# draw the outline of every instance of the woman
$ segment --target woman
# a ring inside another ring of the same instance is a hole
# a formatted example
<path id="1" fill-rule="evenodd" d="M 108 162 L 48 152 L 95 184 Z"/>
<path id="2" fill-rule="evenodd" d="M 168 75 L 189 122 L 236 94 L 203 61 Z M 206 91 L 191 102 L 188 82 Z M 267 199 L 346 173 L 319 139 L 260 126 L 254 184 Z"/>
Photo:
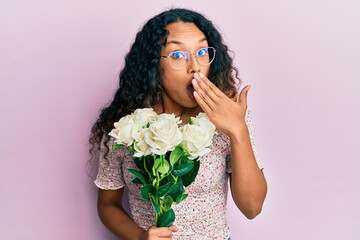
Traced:
<path id="1" fill-rule="evenodd" d="M 184 9 L 171 9 L 160 14 L 149 20 L 138 34 L 125 59 L 125 65 L 120 74 L 119 88 L 109 106 L 103 109 L 92 129 L 91 140 L 93 157 L 100 145 L 100 159 L 98 176 L 94 183 L 99 187 L 98 200 L 98 208 L 99 216 L 105 226 L 117 236 L 123 239 L 231 239 L 225 216 L 228 182 L 229 178 L 231 192 L 237 207 L 250 220 L 260 213 L 266 195 L 267 187 L 263 173 L 256 161 L 253 149 L 253 143 L 249 129 L 250 116 L 247 110 L 247 96 L 250 86 L 245 86 L 239 94 L 236 85 L 237 70 L 232 64 L 232 60 L 229 55 L 227 46 L 223 44 L 221 36 L 209 20 L 199 13 Z M 116 121 L 137 109 L 151 106 L 156 113 L 174 113 L 186 124 L 190 116 L 195 116 L 200 112 L 205 112 L 217 129 L 218 134 L 214 136 L 212 152 L 201 157 L 199 173 L 194 183 L 187 188 L 188 198 L 174 207 L 176 214 L 175 226 L 167 228 L 158 228 L 151 226 L 153 222 L 153 210 L 150 202 L 142 201 L 138 186 L 131 182 L 133 176 L 126 170 L 135 166 L 130 153 L 124 149 L 113 151 L 111 147 L 114 141 L 107 136 Z M 129 199 L 132 218 L 128 216 L 121 206 L 124 186 L 129 188 Z"/>

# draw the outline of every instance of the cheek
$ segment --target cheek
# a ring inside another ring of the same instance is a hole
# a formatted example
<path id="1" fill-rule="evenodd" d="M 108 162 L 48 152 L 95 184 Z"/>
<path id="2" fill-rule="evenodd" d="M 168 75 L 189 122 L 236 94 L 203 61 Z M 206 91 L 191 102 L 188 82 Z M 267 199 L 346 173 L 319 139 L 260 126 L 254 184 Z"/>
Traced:
<path id="1" fill-rule="evenodd" d="M 165 63 L 167 62 L 162 61 L 160 65 L 160 70 L 161 84 L 163 84 L 163 82 L 170 78 L 171 80 L 173 73 L 173 69 L 170 69 L 168 65 L 168 64 Z"/>
<path id="2" fill-rule="evenodd" d="M 164 89 L 169 90 L 175 88 L 179 85 L 180 82 L 178 80 L 179 78 L 180 77 L 173 73 L 174 72 L 164 70 L 161 77 L 161 84 Z"/>
<path id="3" fill-rule="evenodd" d="M 184 70 L 175 70 L 170 67 L 161 67 L 160 72 L 161 80 L 161 84 L 169 86 L 170 85 L 183 84 L 181 83 L 186 82 L 186 79 L 189 78 L 186 74 L 186 71 Z"/>
<path id="4" fill-rule="evenodd" d="M 201 71 L 207 78 L 209 75 L 210 70 L 210 66 L 206 66 L 208 67 L 204 67 Z"/>

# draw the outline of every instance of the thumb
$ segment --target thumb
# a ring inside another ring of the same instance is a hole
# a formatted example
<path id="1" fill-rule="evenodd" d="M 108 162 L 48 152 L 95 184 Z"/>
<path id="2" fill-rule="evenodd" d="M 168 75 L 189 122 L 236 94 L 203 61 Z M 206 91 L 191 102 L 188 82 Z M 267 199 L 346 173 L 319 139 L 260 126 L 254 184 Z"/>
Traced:
<path id="1" fill-rule="evenodd" d="M 247 96 L 249 91 L 251 87 L 251 85 L 248 85 L 244 87 L 240 93 L 240 102 L 246 105 L 247 105 Z"/>
<path id="2" fill-rule="evenodd" d="M 170 226 L 169 229 L 173 232 L 177 232 L 178 230 L 178 228 L 174 225 Z"/>

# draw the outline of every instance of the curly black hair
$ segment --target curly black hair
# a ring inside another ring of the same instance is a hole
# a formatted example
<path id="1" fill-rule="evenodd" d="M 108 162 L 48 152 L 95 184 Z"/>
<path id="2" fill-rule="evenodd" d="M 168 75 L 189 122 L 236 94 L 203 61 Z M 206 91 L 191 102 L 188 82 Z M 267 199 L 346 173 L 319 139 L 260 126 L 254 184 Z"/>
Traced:
<path id="1" fill-rule="evenodd" d="M 176 8 L 168 10 L 157 15 L 150 19 L 137 34 L 135 40 L 125 58 L 125 65 L 121 72 L 119 78 L 119 87 L 116 92 L 111 103 L 102 109 L 98 118 L 92 127 L 89 140 L 90 146 L 90 153 L 94 159 L 104 136 L 106 136 L 105 142 L 110 141 L 107 133 L 111 131 L 114 122 L 138 108 L 151 107 L 160 99 L 161 88 L 160 83 L 160 68 L 161 48 L 166 42 L 169 32 L 164 28 L 168 25 L 175 22 L 193 23 L 205 34 L 208 44 L 216 49 L 216 57 L 211 65 L 208 78 L 221 90 L 230 97 L 234 97 L 237 91 L 237 78 L 239 85 L 238 70 L 233 65 L 233 59 L 230 57 L 228 47 L 224 44 L 220 34 L 211 21 L 207 19 L 201 14 L 191 10 Z"/>

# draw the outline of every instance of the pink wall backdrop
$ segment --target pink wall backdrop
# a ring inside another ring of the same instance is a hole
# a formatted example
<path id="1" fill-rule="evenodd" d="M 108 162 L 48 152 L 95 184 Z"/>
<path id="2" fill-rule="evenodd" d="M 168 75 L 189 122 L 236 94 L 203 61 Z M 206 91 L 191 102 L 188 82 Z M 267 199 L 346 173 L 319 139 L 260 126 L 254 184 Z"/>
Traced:
<path id="1" fill-rule="evenodd" d="M 248 102 L 253 111 L 255 136 L 260 159 L 264 165 L 269 187 L 268 195 L 262 214 L 252 221 L 246 220 L 229 199 L 228 217 L 234 239 L 259 240 L 302 240 L 306 239 L 351 240 L 359 239 L 360 216 L 360 60 L 360 2 L 356 0 L 246 1 L 107 1 L 82 0 L 76 1 L 15 0 L 9 1 L 1 0 L 0 5 L 0 170 L 0 239 L 63 240 L 111 240 L 116 239 L 101 225 L 96 212 L 96 189 L 85 172 L 87 157 L 87 141 L 89 130 L 100 108 L 109 101 L 117 84 L 117 76 L 123 63 L 123 59 L 138 30 L 148 18 L 172 6 L 187 7 L 204 13 L 218 26 L 235 55 L 235 60 L 244 82 L 252 84 Z"/>

